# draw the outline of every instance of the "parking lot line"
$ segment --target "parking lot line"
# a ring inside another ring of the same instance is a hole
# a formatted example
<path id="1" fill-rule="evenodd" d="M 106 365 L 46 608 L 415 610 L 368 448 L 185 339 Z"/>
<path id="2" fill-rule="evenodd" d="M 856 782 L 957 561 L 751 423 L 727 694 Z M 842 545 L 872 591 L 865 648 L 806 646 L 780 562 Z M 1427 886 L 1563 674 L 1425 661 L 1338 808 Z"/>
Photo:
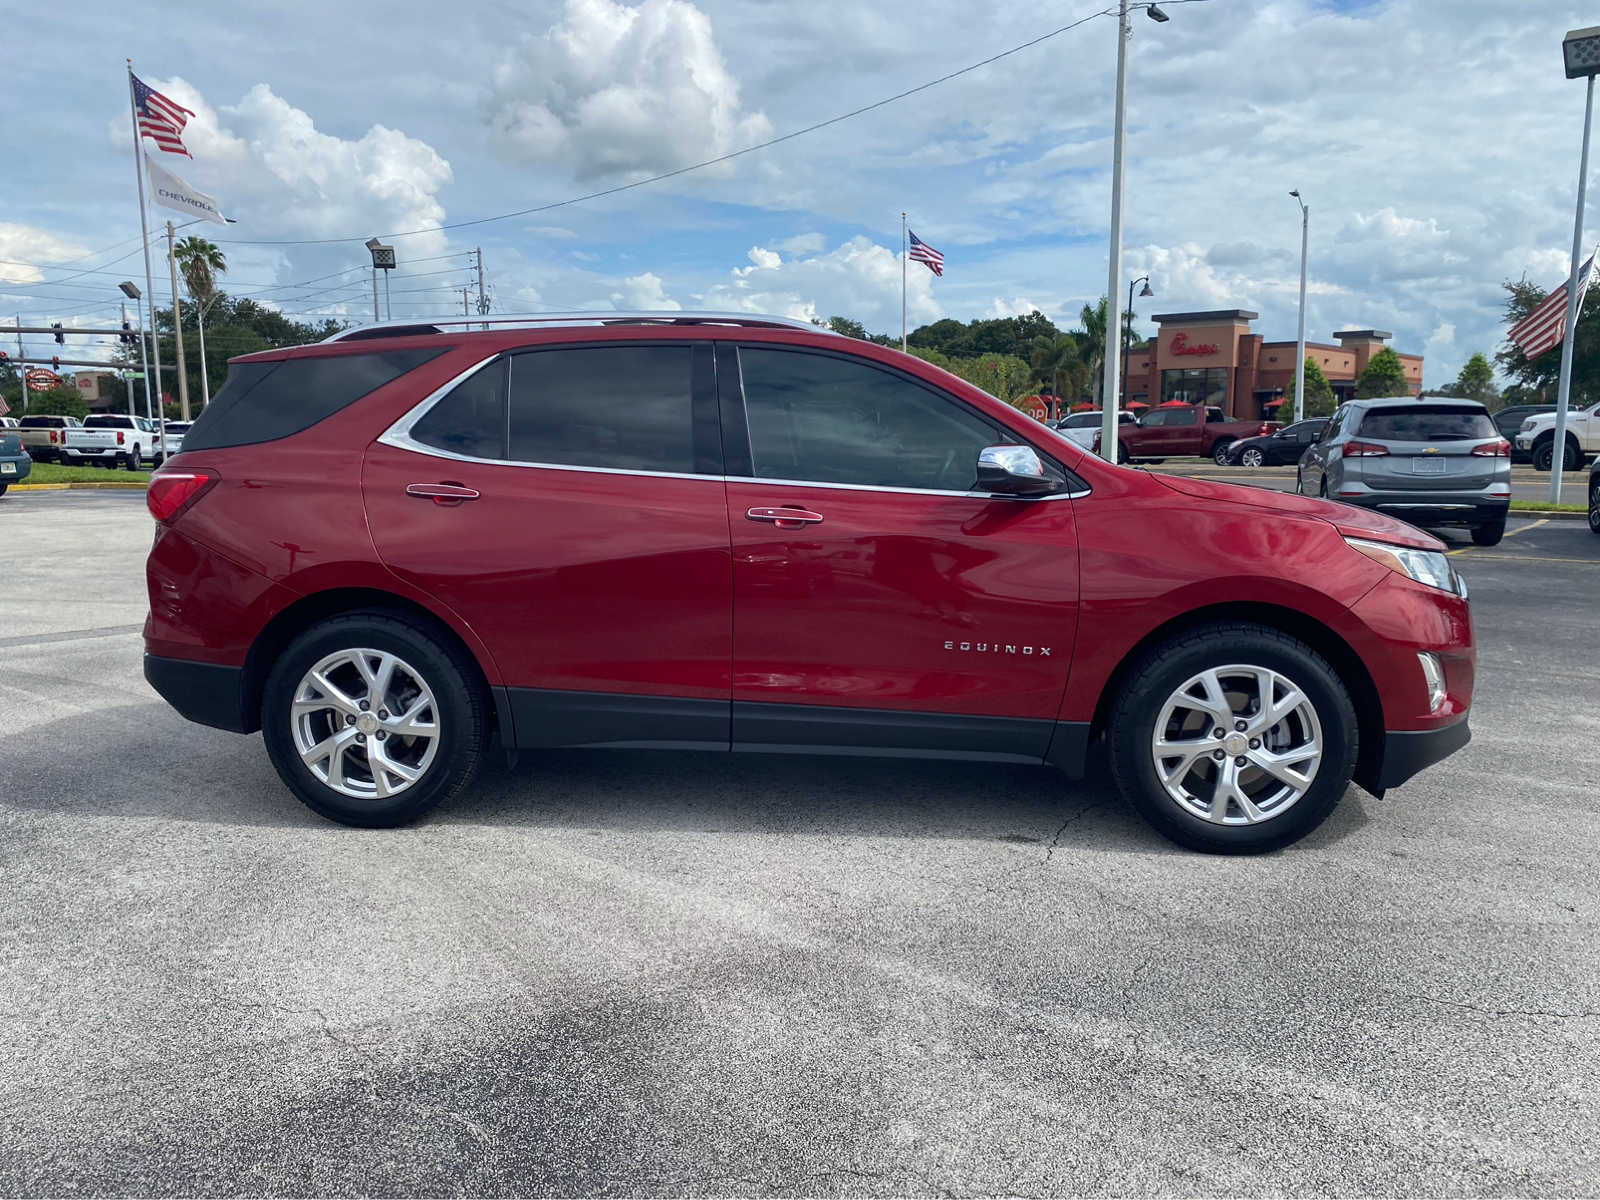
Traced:
<path id="1" fill-rule="evenodd" d="M 1549 523 L 1549 518 L 1541 518 L 1521 527 L 1506 531 L 1503 536 L 1507 538 L 1521 534 Z M 1481 548 L 1473 546 L 1467 546 L 1447 553 L 1452 556 L 1460 555 Z"/>
<path id="2" fill-rule="evenodd" d="M 1475 551 L 1475 561 L 1510 561 L 1555 563 L 1600 570 L 1600 560 L 1587 560 L 1575 558 L 1516 554 L 1500 554 L 1469 547 Z M 1450 553 L 1459 554 L 1461 550 Z"/>

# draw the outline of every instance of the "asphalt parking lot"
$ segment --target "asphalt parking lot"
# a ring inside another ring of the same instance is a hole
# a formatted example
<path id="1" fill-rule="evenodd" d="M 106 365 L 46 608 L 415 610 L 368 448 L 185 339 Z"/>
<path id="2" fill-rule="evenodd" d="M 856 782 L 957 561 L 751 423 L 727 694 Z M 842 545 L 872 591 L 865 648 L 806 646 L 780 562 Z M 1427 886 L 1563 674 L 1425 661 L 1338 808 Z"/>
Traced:
<path id="1" fill-rule="evenodd" d="M 1382 802 L 1353 789 L 1330 822 L 1300 846 L 1262 859 L 1224 860 L 1177 851 L 1123 810 L 1102 784 L 1071 785 L 1043 768 L 705 755 L 561 753 L 486 772 L 475 792 L 416 829 L 362 833 L 321 822 L 281 788 L 258 741 L 185 724 L 141 680 L 142 563 L 150 527 L 139 493 L 12 494 L 0 512 L 0 1194 L 417 1194 L 1590 1194 L 1600 1191 L 1600 878 L 1599 542 L 1581 522 L 1516 520 L 1498 548 L 1457 541 L 1482 651 L 1472 745 Z"/>

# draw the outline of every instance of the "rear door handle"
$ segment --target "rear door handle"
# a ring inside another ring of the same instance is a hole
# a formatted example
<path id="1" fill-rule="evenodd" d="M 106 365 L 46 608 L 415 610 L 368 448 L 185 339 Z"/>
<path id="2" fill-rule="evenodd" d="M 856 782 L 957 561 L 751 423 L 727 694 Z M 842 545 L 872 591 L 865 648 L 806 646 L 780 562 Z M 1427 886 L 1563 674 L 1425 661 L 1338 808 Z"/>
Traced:
<path id="1" fill-rule="evenodd" d="M 408 496 L 431 499 L 437 505 L 457 505 L 464 501 L 476 500 L 481 496 L 477 490 L 455 484 L 443 483 L 410 483 L 405 490 Z"/>
<path id="2" fill-rule="evenodd" d="M 772 523 L 781 528 L 790 527 L 798 527 L 810 524 L 820 523 L 825 519 L 822 515 L 800 507 L 751 507 L 745 514 L 746 518 L 751 521 Z"/>

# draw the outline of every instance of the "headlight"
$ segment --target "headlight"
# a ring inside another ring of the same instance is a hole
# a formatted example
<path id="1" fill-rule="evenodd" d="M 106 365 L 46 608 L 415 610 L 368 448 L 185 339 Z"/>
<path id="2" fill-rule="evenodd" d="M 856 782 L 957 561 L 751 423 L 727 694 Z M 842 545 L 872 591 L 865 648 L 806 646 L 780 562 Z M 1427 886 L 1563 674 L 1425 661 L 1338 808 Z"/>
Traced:
<path id="1" fill-rule="evenodd" d="M 1420 583 L 1464 597 L 1466 593 L 1465 585 L 1444 554 L 1440 553 L 1350 537 L 1345 537 L 1347 544 L 1367 557 Z"/>
<path id="2" fill-rule="evenodd" d="M 1521 432 L 1530 432 L 1534 427 L 1536 422 L 1534 418 L 1525 419 L 1521 427 Z"/>

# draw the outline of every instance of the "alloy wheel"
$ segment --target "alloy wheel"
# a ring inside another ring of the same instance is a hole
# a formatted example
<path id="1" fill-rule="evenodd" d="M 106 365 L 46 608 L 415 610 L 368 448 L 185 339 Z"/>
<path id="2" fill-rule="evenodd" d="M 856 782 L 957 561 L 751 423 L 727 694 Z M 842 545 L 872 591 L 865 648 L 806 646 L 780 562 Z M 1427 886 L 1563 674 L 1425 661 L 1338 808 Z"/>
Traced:
<path id="1" fill-rule="evenodd" d="M 1286 674 L 1267 667 L 1233 663 L 1199 672 L 1173 691 L 1161 709 L 1152 734 L 1150 750 L 1157 778 L 1169 797 L 1191 815 L 1220 826 L 1254 825 L 1279 817 L 1303 798 L 1315 781 L 1323 756 L 1323 734 L 1318 716 L 1304 689 Z"/>
<path id="2" fill-rule="evenodd" d="M 1600 481 L 1590 487 L 1588 509 L 1588 523 L 1593 533 L 1600 534 Z"/>
<path id="3" fill-rule="evenodd" d="M 439 708 L 432 689 L 417 670 L 392 653 L 365 647 L 336 651 L 317 662 L 303 675 L 292 697 L 291 724 L 295 748 L 307 769 L 323 784 L 342 795 L 360 799 L 387 799 L 408 789 L 423 778 L 436 757 L 440 742 Z"/>
<path id="4" fill-rule="evenodd" d="M 1242 464 L 1247 467 L 1254 468 L 1261 467 L 1264 462 L 1263 454 L 1258 448 L 1248 448 L 1241 455 Z"/>

